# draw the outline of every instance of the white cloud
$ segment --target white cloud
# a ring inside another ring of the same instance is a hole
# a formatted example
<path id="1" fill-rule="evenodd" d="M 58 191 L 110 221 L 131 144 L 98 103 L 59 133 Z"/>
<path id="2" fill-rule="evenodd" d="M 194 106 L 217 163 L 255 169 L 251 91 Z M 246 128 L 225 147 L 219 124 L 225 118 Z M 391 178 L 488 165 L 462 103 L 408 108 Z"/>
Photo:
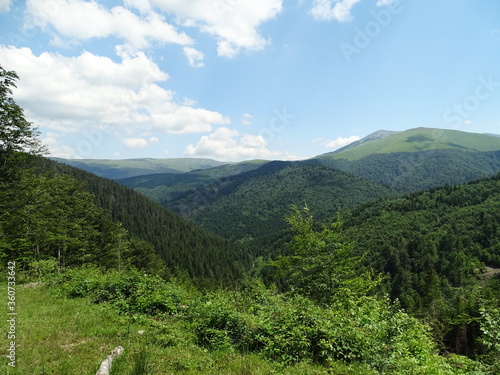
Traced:
<path id="1" fill-rule="evenodd" d="M 310 12 L 315 19 L 322 20 L 336 20 L 340 22 L 346 22 L 352 20 L 351 11 L 355 4 L 356 4 L 362 0 L 314 0 L 313 7 Z"/>
<path id="2" fill-rule="evenodd" d="M 193 99 L 185 97 L 184 97 L 182 101 L 182 103 L 184 106 L 193 107 L 197 105 L 197 101 Z"/>
<path id="3" fill-rule="evenodd" d="M 186 27 L 196 27 L 203 32 L 217 38 L 218 44 L 217 55 L 232 58 L 242 51 L 256 51 L 264 48 L 269 41 L 259 34 L 258 27 L 263 23 L 275 17 L 282 9 L 282 0 L 217 0 L 213 1 L 199 0 L 148 0 L 151 6 L 168 13 L 174 13 L 179 19 L 182 25 Z"/>
<path id="4" fill-rule="evenodd" d="M 200 51 L 194 48 L 190 47 L 184 47 L 183 50 L 185 55 L 188 60 L 190 66 L 197 68 L 205 66 L 204 65 L 203 61 L 204 57 L 204 54 Z"/>
<path id="5" fill-rule="evenodd" d="M 7 12 L 11 11 L 10 10 L 10 8 L 13 2 L 13 0 L 0 0 L 0 13 Z"/>
<path id="6" fill-rule="evenodd" d="M 77 154 L 76 150 L 72 147 L 65 145 L 60 139 L 63 135 L 53 132 L 48 132 L 46 137 L 42 138 L 42 143 L 48 147 L 50 151 L 50 156 L 54 157 L 67 158 L 73 158 Z"/>
<path id="7" fill-rule="evenodd" d="M 288 160 L 297 159 L 299 158 L 287 152 L 280 152 L 270 151 L 267 147 L 267 141 L 261 136 L 246 134 L 241 134 L 236 130 L 225 127 L 221 127 L 207 136 L 202 136 L 199 142 L 194 146 L 191 144 L 185 149 L 184 154 L 189 156 L 206 157 L 224 161 L 231 161 L 253 159 L 259 158 L 266 159 L 284 159 Z"/>
<path id="8" fill-rule="evenodd" d="M 346 138 L 340 137 L 327 143 L 325 147 L 337 149 L 345 146 L 356 141 L 360 140 L 360 136 L 351 136 Z"/>
<path id="9" fill-rule="evenodd" d="M 152 9 L 148 0 L 124 0 L 124 5 L 130 8 L 134 8 L 138 9 L 141 13 L 146 13 L 148 12 Z"/>
<path id="10" fill-rule="evenodd" d="M 252 124 L 251 119 L 252 119 L 252 115 L 247 113 L 246 113 L 242 115 L 242 123 L 245 125 L 250 125 Z"/>
<path id="11" fill-rule="evenodd" d="M 148 48 L 152 42 L 173 43 L 184 45 L 192 44 L 193 40 L 184 33 L 179 33 L 174 26 L 168 24 L 160 14 L 152 12 L 146 13 L 141 17 L 123 7 L 119 6 L 108 9 L 94 1 L 88 2 L 80 0 L 28 0 L 26 5 L 28 26 L 37 27 L 44 29 L 52 29 L 57 33 L 54 37 L 53 44 L 62 44 L 62 37 L 78 41 L 96 38 L 103 38 L 113 36 L 124 40 L 126 44 L 136 49 Z"/>
<path id="12" fill-rule="evenodd" d="M 131 149 L 142 148 L 148 146 L 148 144 L 149 144 L 147 140 L 143 138 L 127 138 L 123 140 L 123 141 L 126 147 Z"/>
<path id="13" fill-rule="evenodd" d="M 167 80 L 168 76 L 152 61 L 142 53 L 124 58 L 119 62 L 87 52 L 75 57 L 65 57 L 55 53 L 43 53 L 37 57 L 30 49 L 0 46 L 0 60 L 6 69 L 15 70 L 21 76 L 15 94 L 16 100 L 25 110 L 27 118 L 38 126 L 65 133 L 82 131 L 82 129 L 97 128 L 122 138 L 135 132 L 156 130 L 166 133 L 182 134 L 211 131 L 213 125 L 227 124 L 231 121 L 222 114 L 202 108 L 194 108 L 174 102 L 175 93 L 159 86 L 158 82 Z"/>

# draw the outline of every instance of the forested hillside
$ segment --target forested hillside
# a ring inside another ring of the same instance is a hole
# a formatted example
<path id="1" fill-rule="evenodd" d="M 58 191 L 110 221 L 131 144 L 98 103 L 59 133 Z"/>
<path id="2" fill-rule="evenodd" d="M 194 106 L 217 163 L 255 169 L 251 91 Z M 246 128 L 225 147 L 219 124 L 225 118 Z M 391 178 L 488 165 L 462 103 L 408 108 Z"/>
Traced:
<path id="1" fill-rule="evenodd" d="M 17 74 L 0 69 L 0 260 L 10 266 L 0 277 L 4 286 L 9 285 L 9 307 L 18 293 L 24 315 L 9 345 L 14 355 L 19 346 L 23 349 L 11 374 L 61 373 L 76 374 L 88 371 L 81 362 L 92 363 L 92 354 L 104 354 L 100 342 L 126 344 L 128 357 L 116 367 L 120 373 L 162 375 L 166 373 L 399 374 L 499 374 L 500 350 L 500 176 L 457 186 L 450 186 L 391 199 L 395 191 L 374 182 L 315 163 L 272 162 L 199 189 L 173 201 L 178 209 L 236 242 L 231 243 L 120 184 L 44 158 L 37 129 L 24 118 L 23 111 L 11 97 Z M 113 317 L 109 324 L 96 329 L 94 316 Z M 38 294 L 11 285 L 16 283 L 39 289 Z M 132 325 L 142 324 L 144 329 L 132 333 Z M 45 320 L 40 331 L 39 306 Z M 39 297 L 58 296 L 58 302 Z M 58 355 L 63 350 L 71 351 L 73 355 Z M 104 303 L 106 309 L 91 308 Z"/>
<path id="2" fill-rule="evenodd" d="M 229 239 L 255 238 L 264 237 L 283 230 L 286 226 L 284 219 L 293 204 L 301 206 L 307 204 L 311 211 L 320 221 L 335 217 L 337 211 L 351 208 L 362 202 L 390 196 L 395 193 L 383 186 L 341 171 L 314 164 L 285 162 L 271 162 L 257 169 L 218 182 L 180 197 L 169 204 L 172 209 L 185 215 L 201 225 Z"/>
<path id="3" fill-rule="evenodd" d="M 500 174 L 492 178 L 462 185 L 432 190 L 378 203 L 362 205 L 346 214 L 346 232 L 351 239 L 356 241 L 358 249 L 366 254 L 367 264 L 386 275 L 385 290 L 394 298 L 398 298 L 406 309 L 433 322 L 436 337 L 454 351 L 468 353 L 479 343 L 475 340 L 480 333 L 477 323 L 480 314 L 479 303 L 482 298 L 491 299 L 498 307 L 499 299 L 498 279 L 489 280 L 493 270 L 500 268 Z M 489 282 L 491 282 L 489 292 L 478 290 Z M 490 267 L 489 277 L 486 271 L 486 266 Z"/>
<path id="4" fill-rule="evenodd" d="M 148 197 L 167 206 L 170 201 L 189 191 L 203 187 L 235 175 L 256 169 L 269 162 L 261 160 L 254 160 L 252 161 L 241 162 L 205 169 L 198 169 L 183 174 L 175 173 L 150 174 L 115 180 L 119 183 L 131 188 Z"/>
<path id="5" fill-rule="evenodd" d="M 325 156 L 310 160 L 330 167 L 339 169 L 379 183 L 400 191 L 409 193 L 447 185 L 454 185 L 481 178 L 490 176 L 500 171 L 500 151 L 481 152 L 452 149 L 444 149 L 440 150 L 430 150 L 411 152 L 383 153 L 377 153 L 354 160 L 338 159 Z"/>
<path id="6" fill-rule="evenodd" d="M 187 271 L 192 277 L 213 277 L 219 279 L 238 279 L 251 263 L 250 257 L 244 255 L 238 247 L 198 226 L 134 191 L 111 180 L 102 178 L 76 168 L 45 159 L 42 164 L 45 170 L 53 170 L 60 174 L 72 176 L 83 183 L 94 196 L 98 206 L 106 210 L 114 220 L 119 222 L 133 235 L 152 244 L 160 256 L 171 269 L 181 269 Z"/>

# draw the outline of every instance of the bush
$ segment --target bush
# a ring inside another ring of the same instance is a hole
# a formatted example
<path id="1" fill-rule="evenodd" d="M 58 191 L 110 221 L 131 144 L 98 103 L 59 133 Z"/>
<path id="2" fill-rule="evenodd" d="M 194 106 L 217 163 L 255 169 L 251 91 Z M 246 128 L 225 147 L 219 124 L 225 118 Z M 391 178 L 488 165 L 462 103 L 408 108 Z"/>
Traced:
<path id="1" fill-rule="evenodd" d="M 181 345 L 228 353 L 257 353 L 283 366 L 290 366 L 304 362 L 337 368 L 339 363 L 358 368 L 370 368 L 374 373 L 395 374 L 483 374 L 477 363 L 458 356 L 449 359 L 439 356 L 428 328 L 387 299 L 368 297 L 339 301 L 327 307 L 318 304 L 306 297 L 294 294 L 284 295 L 266 287 L 260 282 L 251 282 L 237 291 L 217 291 L 203 296 L 176 282 L 167 282 L 155 276 L 150 276 L 134 271 L 103 273 L 99 269 L 88 267 L 67 272 L 59 278 L 60 288 L 67 296 L 90 297 L 91 301 L 110 303 L 121 311 L 136 316 L 155 316 L 162 328 L 160 335 L 151 343 L 165 347 Z M 183 335 L 179 330 L 185 330 Z"/>

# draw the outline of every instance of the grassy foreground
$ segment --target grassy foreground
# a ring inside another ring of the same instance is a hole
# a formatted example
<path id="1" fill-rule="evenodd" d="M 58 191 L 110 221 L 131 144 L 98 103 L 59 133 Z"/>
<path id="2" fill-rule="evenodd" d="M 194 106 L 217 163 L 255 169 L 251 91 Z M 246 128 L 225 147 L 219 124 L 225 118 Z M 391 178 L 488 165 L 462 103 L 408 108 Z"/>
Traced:
<path id="1" fill-rule="evenodd" d="M 374 373 L 364 367 L 349 368 L 340 362 L 337 369 L 328 369 L 303 363 L 284 368 L 256 354 L 243 354 L 227 352 L 210 352 L 193 344 L 191 338 L 180 325 L 173 322 L 167 330 L 153 319 L 142 316 L 128 316 L 119 314 L 117 310 L 106 304 L 91 304 L 88 299 L 70 299 L 58 296 L 54 290 L 43 286 L 18 286 L 16 293 L 16 304 L 18 313 L 17 332 L 16 368 L 7 366 L 8 361 L 3 354 L 0 366 L 0 374 L 17 375 L 33 375 L 56 374 L 72 375 L 95 374 L 101 362 L 113 348 L 121 344 L 125 349 L 124 355 L 113 362 L 112 375 L 217 374 L 327 374 Z M 9 341 L 3 336 L 3 347 Z M 6 289 L 3 285 L 0 292 L 5 294 Z"/>

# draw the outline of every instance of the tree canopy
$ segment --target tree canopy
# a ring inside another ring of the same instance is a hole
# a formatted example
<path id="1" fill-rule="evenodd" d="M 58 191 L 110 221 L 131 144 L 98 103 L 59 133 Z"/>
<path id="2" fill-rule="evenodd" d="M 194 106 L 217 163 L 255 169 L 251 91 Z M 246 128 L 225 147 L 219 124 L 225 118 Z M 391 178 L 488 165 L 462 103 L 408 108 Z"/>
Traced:
<path id="1" fill-rule="evenodd" d="M 40 134 L 37 128 L 25 118 L 23 109 L 17 104 L 12 96 L 13 90 L 16 86 L 16 82 L 19 78 L 16 72 L 5 70 L 0 64 L 0 167 L 3 177 L 7 177 L 12 169 L 9 164 L 20 152 L 37 155 L 45 153 L 46 151 L 39 139 Z"/>

